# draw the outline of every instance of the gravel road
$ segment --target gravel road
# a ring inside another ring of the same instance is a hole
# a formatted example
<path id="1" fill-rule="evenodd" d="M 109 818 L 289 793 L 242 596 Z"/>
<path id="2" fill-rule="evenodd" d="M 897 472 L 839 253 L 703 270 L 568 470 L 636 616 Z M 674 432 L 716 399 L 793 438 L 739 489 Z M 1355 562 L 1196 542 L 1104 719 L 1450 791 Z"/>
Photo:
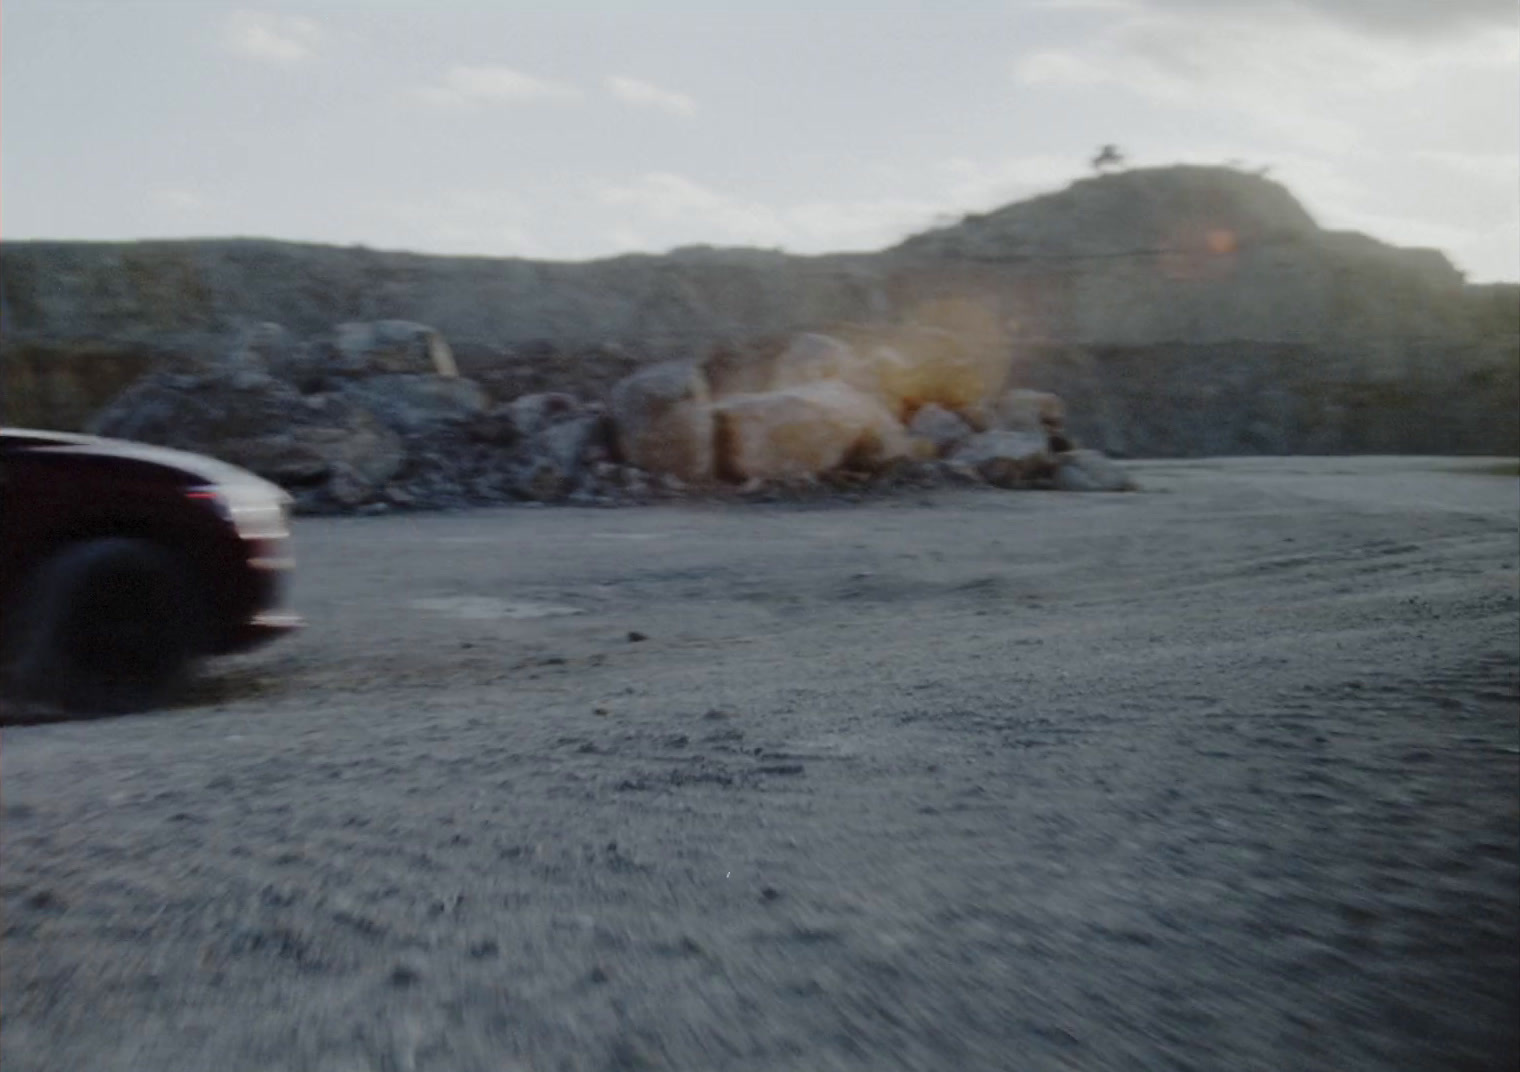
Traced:
<path id="1" fill-rule="evenodd" d="M 1132 495 L 954 492 L 853 504 L 531 510 L 299 522 L 296 601 L 311 625 L 298 639 L 210 668 L 182 707 L 146 716 L 10 727 L 4 731 L 0 1065 L 8 1072 L 505 1072 L 509 1070 L 1513 1070 L 1520 1050 L 1520 482 L 1450 458 L 1184 461 L 1134 466 L 1146 490 Z"/>

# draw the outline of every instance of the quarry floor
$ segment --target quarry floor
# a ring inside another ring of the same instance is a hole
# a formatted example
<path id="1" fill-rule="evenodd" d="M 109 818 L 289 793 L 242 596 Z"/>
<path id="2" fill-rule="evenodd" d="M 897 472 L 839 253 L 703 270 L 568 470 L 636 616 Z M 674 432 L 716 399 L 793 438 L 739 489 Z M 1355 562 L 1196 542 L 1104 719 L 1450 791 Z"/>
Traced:
<path id="1" fill-rule="evenodd" d="M 505 510 L 297 522 L 302 636 L 207 669 L 183 705 L 150 715 L 8 727 L 0 738 L 1 1066 L 8 1072 L 505 1072 L 509 1070 L 1512 1070 L 1520 1052 L 1520 483 L 1480 460 L 1368 458 L 1135 463 L 1139 494 L 958 491 L 855 504 Z"/>

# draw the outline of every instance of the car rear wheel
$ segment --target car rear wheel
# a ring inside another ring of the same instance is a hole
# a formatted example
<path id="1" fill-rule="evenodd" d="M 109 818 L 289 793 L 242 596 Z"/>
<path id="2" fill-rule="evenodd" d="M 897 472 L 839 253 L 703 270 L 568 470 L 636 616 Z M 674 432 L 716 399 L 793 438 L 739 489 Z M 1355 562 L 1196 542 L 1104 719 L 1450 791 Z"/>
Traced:
<path id="1" fill-rule="evenodd" d="M 48 560 L 37 573 L 8 629 L 6 678 L 19 695 L 84 713 L 122 713 L 150 708 L 164 701 L 181 682 L 198 649 L 200 610 L 189 567 L 174 552 L 144 539 L 106 538 L 71 545 Z"/>

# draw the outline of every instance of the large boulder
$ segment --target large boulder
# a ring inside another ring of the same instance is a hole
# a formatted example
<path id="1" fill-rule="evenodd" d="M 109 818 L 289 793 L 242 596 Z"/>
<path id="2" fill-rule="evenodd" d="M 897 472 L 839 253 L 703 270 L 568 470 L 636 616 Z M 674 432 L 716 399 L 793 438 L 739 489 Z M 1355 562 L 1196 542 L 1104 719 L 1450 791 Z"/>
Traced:
<path id="1" fill-rule="evenodd" d="M 1006 355 L 987 351 L 981 344 L 949 329 L 917 324 L 882 326 L 855 326 L 838 331 L 869 370 L 881 398 L 895 414 L 905 417 L 930 402 L 957 411 L 971 408 L 996 394 L 1007 376 Z"/>
<path id="2" fill-rule="evenodd" d="M 384 320 L 371 322 L 350 322 L 341 324 L 334 330 L 332 371 L 342 374 L 359 375 L 382 373 L 425 373 L 443 376 L 458 376 L 458 370 L 449 344 L 438 331 L 425 325 L 405 320 Z"/>
<path id="3" fill-rule="evenodd" d="M 273 435 L 287 430 L 303 411 L 302 396 L 288 384 L 255 370 L 223 373 L 186 374 L 158 373 L 146 376 L 122 392 L 92 418 L 86 429 L 92 433 L 193 450 L 222 439 L 235 439 Z"/>
<path id="4" fill-rule="evenodd" d="M 334 479 L 371 494 L 402 469 L 407 453 L 401 438 L 364 407 L 341 395 L 303 395 L 288 383 L 254 371 L 198 375 L 153 374 L 127 389 L 91 420 L 88 430 L 95 434 L 151 443 L 215 456 L 287 486 L 319 486 Z"/>
<path id="5" fill-rule="evenodd" d="M 1066 405 L 1060 397 L 1052 393 L 1025 389 L 1010 389 L 1001 394 L 993 403 L 981 409 L 987 429 L 1040 434 L 1044 435 L 1051 451 L 1057 453 L 1072 450 L 1075 445 L 1066 431 Z"/>
<path id="6" fill-rule="evenodd" d="M 553 425 L 582 415 L 582 403 L 573 395 L 561 392 L 542 392 L 523 395 L 506 404 L 507 409 L 517 430 L 523 437 L 532 437 Z"/>
<path id="7" fill-rule="evenodd" d="M 689 483 L 709 481 L 714 473 L 712 404 L 706 380 L 699 368 L 687 363 L 670 363 L 648 367 L 620 381 L 612 390 L 611 413 L 623 461 L 650 472 L 671 474 Z"/>
<path id="8" fill-rule="evenodd" d="M 896 458 L 909 457 L 910 449 L 905 431 L 890 412 L 875 398 L 837 381 L 823 381 L 776 391 L 733 396 L 713 405 L 719 471 L 724 477 L 738 481 L 778 479 L 813 475 L 844 467 L 874 468 Z"/>
<path id="9" fill-rule="evenodd" d="M 465 429 L 467 437 L 473 442 L 496 448 L 509 448 L 516 445 L 522 438 L 522 433 L 517 424 L 516 417 L 510 403 L 498 403 L 468 421 Z"/>
<path id="10" fill-rule="evenodd" d="M 433 374 L 382 374 L 344 383 L 343 393 L 368 409 L 394 429 L 404 434 L 420 434 L 443 426 L 467 424 L 489 410 L 489 398 L 481 387 L 472 380 Z"/>
<path id="11" fill-rule="evenodd" d="M 329 335 L 298 344 L 279 325 L 266 322 L 245 330 L 228 356 L 215 364 L 222 368 L 254 367 L 263 369 L 308 393 L 335 389 L 354 379 L 388 375 L 458 376 L 458 370 L 449 345 L 440 333 L 425 325 L 403 320 L 342 323 Z"/>
<path id="12" fill-rule="evenodd" d="M 784 351 L 777 356 L 772 370 L 770 389 L 783 389 L 826 381 L 842 382 L 868 395 L 879 395 L 881 388 L 878 372 L 872 363 L 855 352 L 849 344 L 834 336 L 818 333 L 805 333 L 795 337 Z"/>
<path id="13" fill-rule="evenodd" d="M 992 426 L 997 430 L 1052 433 L 1063 431 L 1066 417 L 1066 406 L 1059 396 L 1046 392 L 1017 388 L 1004 391 L 990 407 Z"/>
<path id="14" fill-rule="evenodd" d="M 296 341 L 282 325 L 272 322 L 261 322 L 243 329 L 235 338 L 232 344 L 211 363 L 208 371 L 233 372 L 255 372 L 278 375 L 289 365 L 298 347 Z"/>
<path id="15" fill-rule="evenodd" d="M 303 399 L 303 409 L 297 418 L 296 433 L 299 438 L 314 444 L 325 445 L 327 456 L 352 465 L 366 481 L 379 484 L 401 468 L 406 459 L 406 448 L 401 438 L 365 407 L 342 395 L 334 393 L 308 396 Z"/>
<path id="16" fill-rule="evenodd" d="M 541 430 L 529 443 L 529 451 L 547 457 L 564 473 L 571 478 L 577 477 L 585 467 L 610 460 L 614 432 L 609 419 L 604 413 L 587 412 L 567 420 L 556 422 Z"/>
<path id="17" fill-rule="evenodd" d="M 928 442 L 932 447 L 936 456 L 943 456 L 951 453 L 974 434 L 972 426 L 959 415 L 932 402 L 919 408 L 908 425 L 908 431 L 912 436 Z"/>
<path id="18" fill-rule="evenodd" d="M 763 392 L 775 388 L 775 362 L 789 345 L 788 340 L 767 337 L 744 342 L 729 341 L 715 345 L 700 364 L 712 398 L 727 397 L 731 395 Z"/>
<path id="19" fill-rule="evenodd" d="M 521 463 L 512 474 L 512 491 L 518 498 L 534 502 L 552 502 L 561 501 L 569 495 L 574 485 L 573 478 L 551 458 L 541 455 L 530 457 Z"/>
<path id="20" fill-rule="evenodd" d="M 1101 491 L 1116 492 L 1136 490 L 1137 485 L 1124 468 L 1098 451 L 1080 449 L 1059 454 L 1056 459 L 1055 485 L 1059 490 L 1089 492 Z"/>
<path id="21" fill-rule="evenodd" d="M 951 455 L 951 461 L 973 468 L 987 483 L 1004 488 L 1021 488 L 1038 486 L 1049 481 L 1054 473 L 1054 460 L 1049 452 L 1047 438 L 1042 434 L 1030 432 L 988 431 L 973 436 Z"/>

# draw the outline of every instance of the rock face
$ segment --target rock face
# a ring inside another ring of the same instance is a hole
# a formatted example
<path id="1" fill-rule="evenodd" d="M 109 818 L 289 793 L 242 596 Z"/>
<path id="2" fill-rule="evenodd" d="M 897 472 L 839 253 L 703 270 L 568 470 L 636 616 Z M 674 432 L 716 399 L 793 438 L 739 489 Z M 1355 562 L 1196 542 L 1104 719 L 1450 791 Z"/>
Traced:
<path id="1" fill-rule="evenodd" d="M 96 412 L 138 379 L 170 362 L 167 356 L 151 345 L 83 339 L 67 341 L 37 339 L 19 342 L 0 335 L 0 425 L 67 430 L 81 430 Z"/>
<path id="2" fill-rule="evenodd" d="M 194 368 L 229 357 L 239 337 L 270 321 L 309 343 L 262 342 L 236 348 L 309 393 L 333 389 L 323 377 L 380 374 L 447 375 L 450 363 L 426 332 L 448 337 L 456 367 L 499 404 L 526 393 L 562 390 L 598 399 L 631 371 L 671 359 L 703 364 L 714 396 L 771 390 L 778 357 L 800 333 L 824 333 L 869 357 L 904 419 L 928 401 L 969 416 L 964 399 L 1004 385 L 1055 391 L 1071 405 L 1070 433 L 1111 453 L 1146 455 L 1368 451 L 1520 453 L 1520 287 L 1469 287 L 1439 252 L 1395 249 L 1364 237 L 1321 230 L 1281 185 L 1227 168 L 1180 167 L 1119 172 L 918 236 L 880 254 L 801 257 L 759 251 L 696 249 L 578 264 L 433 257 L 255 241 L 108 243 L 9 242 L 0 253 L 0 421 L 73 427 L 118 392 L 135 361 L 158 371 Z M 795 353 L 784 365 L 803 374 L 825 358 Z"/>

